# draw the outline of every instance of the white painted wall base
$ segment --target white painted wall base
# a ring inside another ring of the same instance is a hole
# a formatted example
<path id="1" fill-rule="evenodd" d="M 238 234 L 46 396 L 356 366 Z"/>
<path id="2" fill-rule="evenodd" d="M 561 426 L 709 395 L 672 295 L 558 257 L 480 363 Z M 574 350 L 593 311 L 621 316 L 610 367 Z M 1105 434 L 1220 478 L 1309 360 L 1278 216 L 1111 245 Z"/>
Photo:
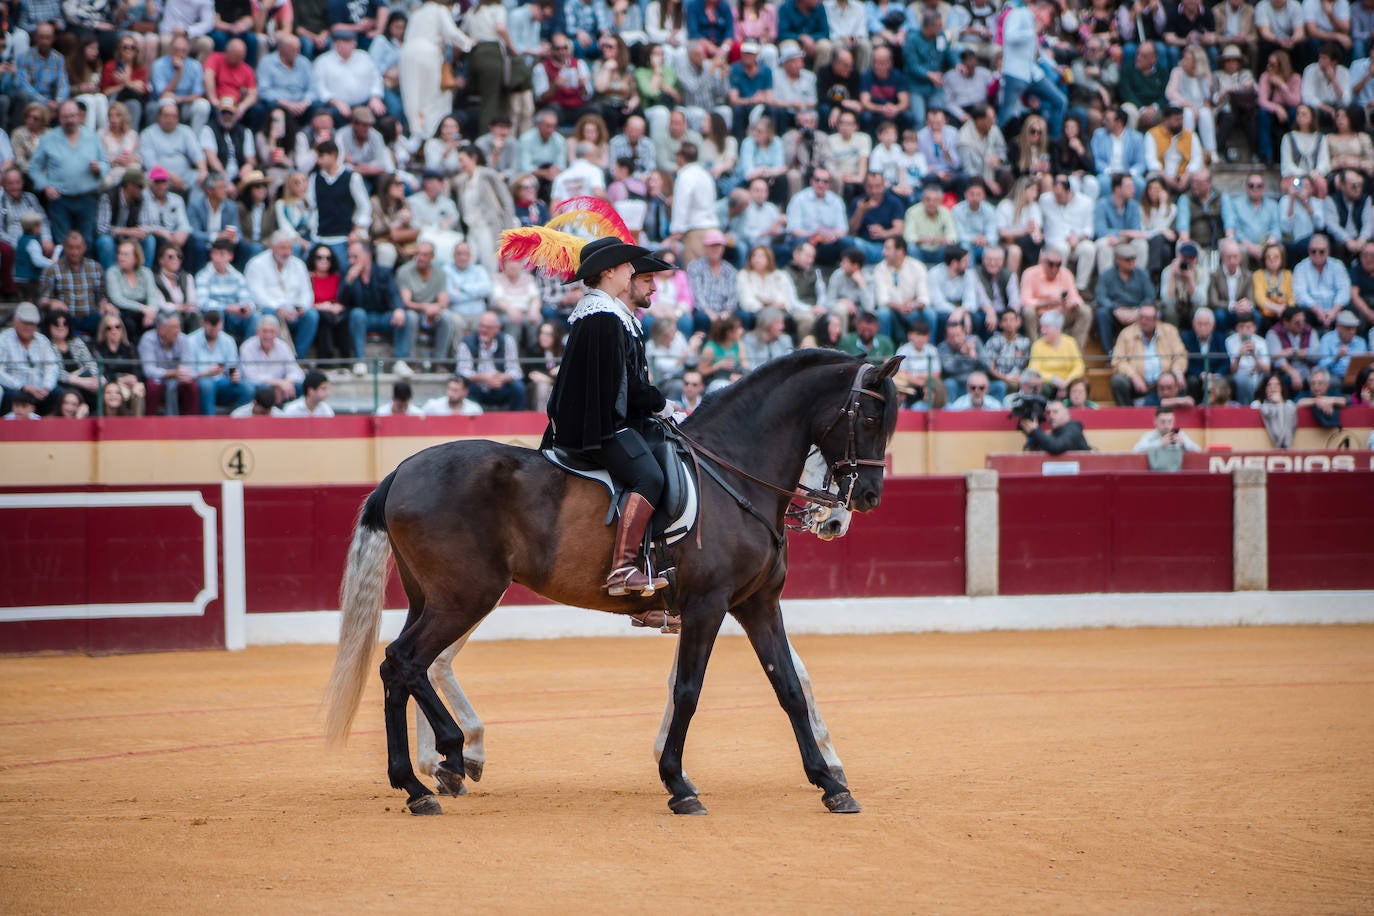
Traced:
<path id="1" fill-rule="evenodd" d="M 789 634 L 859 634 L 1135 627 L 1357 624 L 1374 622 L 1374 590 L 1283 592 L 1107 594 L 922 598 L 870 598 L 784 601 L 784 615 Z M 554 605 L 499 607 L 472 635 L 475 640 L 658 636 L 657 631 L 633 627 L 621 616 Z M 248 645 L 323 644 L 337 642 L 339 611 L 246 614 L 246 632 Z M 406 618 L 403 610 L 384 611 L 381 635 L 386 641 L 394 638 Z M 732 619 L 727 618 L 722 634 L 743 635 Z"/>

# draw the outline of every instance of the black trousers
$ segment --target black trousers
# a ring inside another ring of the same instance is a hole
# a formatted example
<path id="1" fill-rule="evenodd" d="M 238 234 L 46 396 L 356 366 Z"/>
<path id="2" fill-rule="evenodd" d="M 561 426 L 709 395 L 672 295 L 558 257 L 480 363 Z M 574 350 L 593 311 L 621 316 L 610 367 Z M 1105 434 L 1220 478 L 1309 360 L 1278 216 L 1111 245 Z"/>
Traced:
<path id="1" fill-rule="evenodd" d="M 612 439 L 606 440 L 600 448 L 581 451 L 579 455 L 604 467 L 614 479 L 632 491 L 641 494 L 651 505 L 658 506 L 664 488 L 664 476 L 645 439 L 637 430 L 625 428 L 618 431 Z"/>

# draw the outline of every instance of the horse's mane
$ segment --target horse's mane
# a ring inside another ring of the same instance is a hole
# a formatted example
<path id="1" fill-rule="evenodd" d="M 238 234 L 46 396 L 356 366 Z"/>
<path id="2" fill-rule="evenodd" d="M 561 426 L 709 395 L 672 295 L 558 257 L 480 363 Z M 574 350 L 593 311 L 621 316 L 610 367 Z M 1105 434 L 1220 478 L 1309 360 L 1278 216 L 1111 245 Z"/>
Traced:
<path id="1" fill-rule="evenodd" d="M 768 361 L 728 386 L 705 395 L 701 403 L 688 419 L 688 423 L 706 421 L 713 422 L 742 414 L 749 418 L 758 403 L 771 391 L 799 373 L 818 366 L 845 365 L 857 368 L 861 359 L 837 350 L 825 348 L 800 349 Z"/>

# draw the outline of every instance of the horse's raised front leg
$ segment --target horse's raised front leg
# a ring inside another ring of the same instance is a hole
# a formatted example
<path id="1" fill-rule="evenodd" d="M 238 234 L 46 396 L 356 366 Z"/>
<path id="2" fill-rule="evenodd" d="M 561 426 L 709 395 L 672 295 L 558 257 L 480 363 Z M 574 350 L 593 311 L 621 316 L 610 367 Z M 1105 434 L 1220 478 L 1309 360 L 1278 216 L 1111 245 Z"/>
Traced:
<path id="1" fill-rule="evenodd" d="M 786 636 L 776 595 L 770 595 L 733 610 L 734 615 L 744 629 L 776 694 L 792 725 L 808 780 L 823 790 L 823 803 L 833 813 L 857 813 L 861 808 L 849 792 L 842 766 L 833 748 L 828 729 L 817 710 L 805 668 Z"/>
<path id="2" fill-rule="evenodd" d="M 484 736 L 484 724 L 457 681 L 453 668 L 454 659 L 466 643 L 472 631 L 443 651 L 430 667 L 428 674 L 430 680 L 442 693 L 454 715 L 464 736 L 463 765 L 466 775 L 474 781 L 480 781 L 485 763 Z M 416 719 L 417 753 L 417 766 L 422 775 L 432 776 L 441 759 L 435 747 L 435 735 L 426 717 L 418 715 Z"/>
<path id="3" fill-rule="evenodd" d="M 675 663 L 675 675 L 670 681 L 669 709 L 665 712 L 666 728 L 662 729 L 656 745 L 660 778 L 670 794 L 669 808 L 677 815 L 703 815 L 708 812 L 698 797 L 698 790 L 684 775 L 682 765 L 686 734 L 696 709 L 712 649 L 725 613 L 724 601 L 719 597 L 683 608 L 681 633 Z"/>

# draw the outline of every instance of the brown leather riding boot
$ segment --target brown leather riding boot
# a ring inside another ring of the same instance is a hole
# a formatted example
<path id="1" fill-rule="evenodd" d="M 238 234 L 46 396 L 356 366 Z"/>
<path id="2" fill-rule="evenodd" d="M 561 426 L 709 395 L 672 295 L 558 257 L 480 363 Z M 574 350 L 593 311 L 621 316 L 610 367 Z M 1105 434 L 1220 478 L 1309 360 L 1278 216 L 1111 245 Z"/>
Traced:
<path id="1" fill-rule="evenodd" d="M 652 596 L 658 588 L 667 588 L 668 583 L 665 578 L 656 575 L 652 581 L 641 569 L 635 566 L 644 537 L 654 512 L 654 507 L 641 494 L 632 493 L 627 499 L 621 515 L 615 539 L 611 564 L 612 571 L 606 580 L 605 586 L 610 596 L 623 596 L 635 591 L 644 597 Z"/>

